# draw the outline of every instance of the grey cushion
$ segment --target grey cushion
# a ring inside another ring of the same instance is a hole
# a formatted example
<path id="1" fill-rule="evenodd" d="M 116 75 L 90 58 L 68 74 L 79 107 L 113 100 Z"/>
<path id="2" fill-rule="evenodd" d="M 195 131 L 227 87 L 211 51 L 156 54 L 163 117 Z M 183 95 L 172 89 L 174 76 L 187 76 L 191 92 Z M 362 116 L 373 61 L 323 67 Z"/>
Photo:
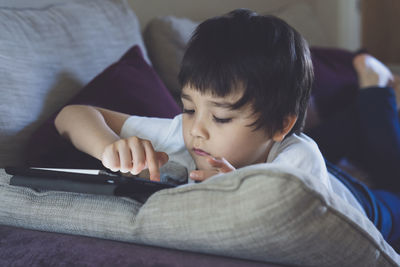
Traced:
<path id="1" fill-rule="evenodd" d="M 185 18 L 179 18 L 172 16 L 166 16 L 164 17 L 159 17 L 152 20 L 147 25 L 143 34 L 149 56 L 153 63 L 153 66 L 165 84 L 172 94 L 175 100 L 180 104 L 180 86 L 177 77 L 179 72 L 180 64 L 188 42 L 198 23 Z"/>
<path id="2" fill-rule="evenodd" d="M 119 197 L 49 191 L 39 191 L 23 187 L 10 186 L 9 183 L 10 176 L 5 173 L 4 169 L 0 169 L 0 212 L 0 224 L 27 228 L 30 229 L 89 236 L 108 239 L 126 241 L 132 241 L 130 234 L 133 230 L 133 224 L 137 213 L 142 204 L 132 199 Z"/>
<path id="3" fill-rule="evenodd" d="M 29 136 L 38 125 L 52 113 L 65 103 L 96 75 L 109 65 L 117 60 L 130 47 L 135 44 L 139 44 L 147 58 L 137 18 L 125 0 L 82 0 L 80 1 L 67 1 L 46 6 L 42 8 L 0 8 L 0 148 L 0 166 L 15 164 L 21 163 L 23 148 Z"/>
<path id="4" fill-rule="evenodd" d="M 324 187 L 317 179 L 308 176 L 299 170 L 273 164 L 260 164 L 243 168 L 233 172 L 216 176 L 200 184 L 186 185 L 178 188 L 163 190 L 152 195 L 143 205 L 131 199 L 50 191 L 38 192 L 31 189 L 15 187 L 7 184 L 9 177 L 4 172 L 0 172 L 0 224 L 12 225 L 26 228 L 106 238 L 171 248 L 257 260 L 302 266 L 400 266 L 400 257 L 383 239 L 380 233 L 366 217 Z"/>

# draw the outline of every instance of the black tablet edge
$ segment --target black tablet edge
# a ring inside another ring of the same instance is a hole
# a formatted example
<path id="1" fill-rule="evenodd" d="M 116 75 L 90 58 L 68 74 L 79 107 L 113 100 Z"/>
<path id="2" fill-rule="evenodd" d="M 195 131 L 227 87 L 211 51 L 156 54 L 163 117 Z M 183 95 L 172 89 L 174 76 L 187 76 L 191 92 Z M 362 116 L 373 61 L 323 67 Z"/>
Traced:
<path id="1" fill-rule="evenodd" d="M 24 167 L 16 166 L 8 166 L 4 168 L 7 174 L 14 175 L 18 175 L 30 177 L 40 177 L 56 179 L 70 179 L 76 181 L 92 182 L 93 183 L 109 184 L 113 183 L 115 184 L 136 183 L 141 185 L 146 184 L 152 187 L 156 186 L 163 189 L 176 187 L 176 185 L 168 183 L 164 183 L 141 178 L 137 176 L 125 176 L 101 170 L 102 172 L 99 174 L 92 174 L 76 173 L 59 171 L 38 169 L 33 169 L 30 167 L 22 166 Z"/>

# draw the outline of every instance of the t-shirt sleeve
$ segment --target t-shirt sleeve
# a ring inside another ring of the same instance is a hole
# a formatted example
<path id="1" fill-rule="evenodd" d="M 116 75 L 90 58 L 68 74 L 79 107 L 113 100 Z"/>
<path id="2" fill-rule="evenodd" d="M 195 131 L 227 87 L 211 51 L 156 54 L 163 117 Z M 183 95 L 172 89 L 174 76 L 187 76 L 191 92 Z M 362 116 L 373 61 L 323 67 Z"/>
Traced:
<path id="1" fill-rule="evenodd" d="M 321 154 L 317 145 L 313 140 L 304 134 L 299 135 L 301 136 L 294 135 L 286 139 L 282 142 L 280 144 L 276 144 L 271 150 L 268 160 L 270 162 L 288 164 L 301 170 L 311 174 L 319 179 L 322 183 L 326 185 L 328 189 L 331 189 L 331 186 L 326 167 L 322 154 Z"/>
<path id="2" fill-rule="evenodd" d="M 171 137 L 181 134 L 181 125 L 180 114 L 173 119 L 159 118 L 150 117 L 134 116 L 129 117 L 125 122 L 122 127 L 120 135 L 121 138 L 127 138 L 132 136 L 136 136 L 142 139 L 146 139 L 151 141 L 153 148 L 157 151 L 161 151 L 165 152 L 169 154 L 174 147 L 174 142 L 171 142 Z"/>

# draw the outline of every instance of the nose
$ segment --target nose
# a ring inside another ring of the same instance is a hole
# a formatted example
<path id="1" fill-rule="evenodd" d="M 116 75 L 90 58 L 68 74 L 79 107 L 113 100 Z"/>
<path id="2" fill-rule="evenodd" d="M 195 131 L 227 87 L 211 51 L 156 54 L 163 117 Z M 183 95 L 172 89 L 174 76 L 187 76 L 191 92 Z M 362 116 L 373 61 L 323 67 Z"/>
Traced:
<path id="1" fill-rule="evenodd" d="M 193 122 L 190 133 L 194 137 L 205 139 L 207 139 L 209 138 L 209 134 L 206 126 L 204 122 L 201 118 L 196 118 Z"/>

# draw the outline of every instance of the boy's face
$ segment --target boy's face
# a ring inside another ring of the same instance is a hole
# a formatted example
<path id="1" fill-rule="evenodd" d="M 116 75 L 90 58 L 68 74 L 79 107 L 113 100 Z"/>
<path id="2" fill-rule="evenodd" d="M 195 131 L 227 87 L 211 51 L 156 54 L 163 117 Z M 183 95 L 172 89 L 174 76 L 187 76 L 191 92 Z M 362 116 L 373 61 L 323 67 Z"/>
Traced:
<path id="1" fill-rule="evenodd" d="M 185 145 L 195 162 L 199 170 L 213 169 L 206 159 L 206 155 L 210 155 L 214 157 L 223 157 L 236 168 L 238 168 L 257 163 L 266 162 L 268 154 L 273 142 L 263 129 L 252 132 L 253 128 L 248 126 L 254 122 L 257 118 L 252 112 L 251 105 L 246 105 L 238 110 L 230 110 L 228 105 L 234 103 L 240 99 L 242 92 L 237 92 L 222 98 L 215 97 L 210 94 L 202 94 L 188 86 L 182 89 L 183 114 L 182 118 L 183 128 L 183 134 Z"/>

